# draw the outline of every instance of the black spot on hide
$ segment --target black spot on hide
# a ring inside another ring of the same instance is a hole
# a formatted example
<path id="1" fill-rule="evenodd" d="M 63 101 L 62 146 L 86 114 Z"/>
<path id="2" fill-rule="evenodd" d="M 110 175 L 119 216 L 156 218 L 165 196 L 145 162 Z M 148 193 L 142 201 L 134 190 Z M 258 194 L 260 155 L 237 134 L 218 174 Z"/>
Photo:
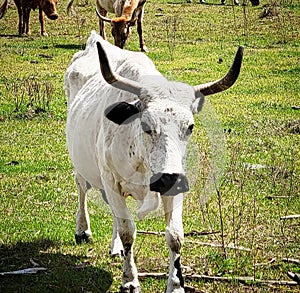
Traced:
<path id="1" fill-rule="evenodd" d="M 101 190 L 101 194 L 104 201 L 108 204 L 109 204 L 107 198 L 105 190 L 101 189 L 100 192 Z"/>
<path id="2" fill-rule="evenodd" d="M 115 123 L 119 125 L 124 124 L 128 124 L 130 123 L 138 117 L 140 112 L 138 106 L 125 102 L 119 102 L 121 103 L 116 103 L 108 107 L 105 111 L 105 116 L 110 120 Z"/>
<path id="3" fill-rule="evenodd" d="M 182 274 L 181 266 L 180 261 L 180 257 L 178 257 L 174 262 L 174 266 L 177 270 L 177 272 L 176 276 L 179 278 L 180 282 L 180 285 L 183 289 L 184 287 L 184 280 Z"/>
<path id="4" fill-rule="evenodd" d="M 126 243 L 122 246 L 124 246 L 124 254 L 126 257 L 131 250 L 132 244 Z"/>
<path id="5" fill-rule="evenodd" d="M 86 186 L 87 190 L 91 189 L 92 188 L 91 184 L 87 181 L 86 182 Z"/>

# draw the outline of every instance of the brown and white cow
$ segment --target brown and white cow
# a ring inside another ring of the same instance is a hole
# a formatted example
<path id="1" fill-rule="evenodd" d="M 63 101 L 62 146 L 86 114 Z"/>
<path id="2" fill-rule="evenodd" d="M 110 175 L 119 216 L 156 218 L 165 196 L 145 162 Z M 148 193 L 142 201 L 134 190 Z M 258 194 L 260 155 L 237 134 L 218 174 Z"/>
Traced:
<path id="1" fill-rule="evenodd" d="M 50 20 L 56 20 L 59 16 L 56 9 L 57 4 L 58 0 L 14 0 L 17 7 L 19 18 L 19 36 L 24 34 L 29 35 L 30 33 L 29 21 L 31 9 L 34 10 L 39 7 L 39 19 L 41 26 L 41 35 L 46 36 L 48 35 L 45 29 L 44 18 L 44 13 Z M 8 0 L 5 0 L 3 4 L 1 5 L 0 10 L 0 19 L 3 17 L 7 10 L 8 4 Z"/>
<path id="2" fill-rule="evenodd" d="M 147 0 L 96 0 L 96 11 L 99 18 L 100 35 L 106 40 L 105 27 L 104 23 L 107 22 L 111 24 L 111 32 L 114 38 L 115 45 L 123 49 L 130 35 L 130 27 L 135 25 L 137 22 L 137 30 L 139 37 L 140 48 L 142 52 L 148 52 L 143 36 L 143 31 L 142 26 L 144 11 L 144 5 Z M 115 14 L 115 17 L 111 18 L 106 17 L 108 12 Z M 67 10 L 69 11 L 72 5 L 74 0 L 70 0 Z"/>

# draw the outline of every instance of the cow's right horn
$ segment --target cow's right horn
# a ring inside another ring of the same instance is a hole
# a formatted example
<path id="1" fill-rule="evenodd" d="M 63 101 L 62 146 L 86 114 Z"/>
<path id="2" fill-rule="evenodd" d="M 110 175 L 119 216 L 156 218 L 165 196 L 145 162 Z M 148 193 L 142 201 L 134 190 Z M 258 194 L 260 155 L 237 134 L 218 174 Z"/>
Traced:
<path id="1" fill-rule="evenodd" d="M 240 72 L 243 56 L 244 47 L 240 46 L 235 56 L 234 61 L 231 67 L 226 75 L 222 78 L 214 82 L 211 82 L 195 86 L 194 88 L 195 90 L 195 96 L 198 97 L 205 95 L 205 96 L 217 93 L 225 90 L 232 86 L 234 84 L 238 77 Z"/>
<path id="2" fill-rule="evenodd" d="M 100 63 L 100 67 L 103 77 L 108 83 L 117 88 L 134 94 L 138 96 L 140 96 L 142 88 L 139 84 L 138 82 L 125 78 L 115 73 L 111 70 L 107 56 L 107 55 L 100 42 L 96 42 L 97 46 L 99 59 Z"/>
<path id="3" fill-rule="evenodd" d="M 96 12 L 98 16 L 102 21 L 111 23 L 112 20 L 111 19 L 104 16 L 100 14 L 97 8 L 96 7 Z"/>

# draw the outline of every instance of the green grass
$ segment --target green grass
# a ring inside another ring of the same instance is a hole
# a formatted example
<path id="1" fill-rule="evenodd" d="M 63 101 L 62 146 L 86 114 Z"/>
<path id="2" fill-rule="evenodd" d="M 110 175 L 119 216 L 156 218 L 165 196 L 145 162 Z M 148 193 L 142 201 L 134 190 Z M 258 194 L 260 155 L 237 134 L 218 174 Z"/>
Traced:
<path id="1" fill-rule="evenodd" d="M 219 78 L 228 70 L 238 46 L 245 45 L 245 55 L 240 77 L 232 89 L 208 99 L 213 107 L 195 117 L 197 126 L 193 135 L 190 158 L 191 192 L 186 195 L 184 214 L 185 232 L 198 231 L 220 231 L 216 234 L 187 236 L 182 252 L 182 263 L 191 269 L 191 273 L 233 277 L 231 282 L 212 282 L 186 277 L 186 284 L 205 292 L 299 292 L 299 286 L 266 286 L 255 282 L 242 284 L 234 280 L 237 276 L 248 276 L 266 280 L 288 280 L 287 271 L 300 272 L 299 265 L 283 262 L 284 258 L 300 258 L 300 219 L 281 220 L 282 216 L 299 214 L 300 176 L 300 104 L 299 62 L 300 8 L 297 0 L 284 0 L 277 8 L 279 16 L 258 18 L 266 8 L 271 7 L 268 0 L 263 0 L 260 7 L 220 5 L 219 0 L 206 1 L 208 5 L 200 5 L 196 0 L 189 4 L 182 1 L 149 0 L 146 4 L 144 27 L 148 55 L 162 73 L 172 79 L 184 81 L 193 85 Z M 47 272 L 24 276 L 0 276 L 0 292 L 118 292 L 121 282 L 122 262 L 109 257 L 109 248 L 112 220 L 106 206 L 94 195 L 89 207 L 94 238 L 92 245 L 75 246 L 74 236 L 77 201 L 73 173 L 65 144 L 66 103 L 63 87 L 64 73 L 74 53 L 83 48 L 92 28 L 98 32 L 98 21 L 95 15 L 93 1 L 77 2 L 73 17 L 65 15 L 67 1 L 59 3 L 58 9 L 61 17 L 55 22 L 46 19 L 47 39 L 39 36 L 38 12 L 31 12 L 31 37 L 17 37 L 17 12 L 13 5 L 9 7 L 7 14 L 0 22 L 0 250 L 0 272 L 32 267 L 31 259 L 47 268 Z M 135 256 L 139 272 L 168 272 L 168 251 L 164 237 L 138 234 L 135 246 Z M 161 211 L 136 224 L 139 230 L 164 231 L 165 227 Z M 164 292 L 167 278 L 145 278 L 140 281 L 144 292 Z M 218 182 L 218 190 L 210 190 L 205 177 L 209 174 L 211 160 L 225 172 Z M 221 138 L 218 143 L 227 154 L 212 153 L 210 135 L 224 133 L 226 140 L 226 148 Z M 202 242 L 219 243 L 243 246 L 251 251 L 234 250 L 205 246 Z M 134 27 L 126 49 L 139 50 L 136 31 Z M 49 104 L 45 105 L 38 95 L 43 96 L 43 88 L 46 83 L 51 85 Z M 28 82 L 40 85 L 30 101 Z M 208 199 L 202 204 L 204 190 Z M 259 169 L 252 169 L 259 164 L 266 167 Z M 217 122 L 216 126 L 210 125 L 210 120 Z M 20 107 L 16 110 L 16 97 Z M 107 33 L 112 42 L 108 28 Z"/>

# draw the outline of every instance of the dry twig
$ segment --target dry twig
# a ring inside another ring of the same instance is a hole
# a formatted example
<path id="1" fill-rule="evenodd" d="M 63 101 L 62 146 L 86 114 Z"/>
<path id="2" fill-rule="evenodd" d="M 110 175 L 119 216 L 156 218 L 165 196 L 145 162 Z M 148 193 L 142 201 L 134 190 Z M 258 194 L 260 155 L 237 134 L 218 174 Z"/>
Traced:
<path id="1" fill-rule="evenodd" d="M 277 259 L 276 258 L 272 258 L 270 261 L 262 263 L 256 263 L 255 266 L 264 266 L 272 264 L 275 262 L 276 262 Z"/>
<path id="2" fill-rule="evenodd" d="M 220 231 L 209 231 L 203 230 L 205 231 L 198 231 L 195 230 L 185 233 L 184 234 L 185 237 L 194 236 L 199 236 L 215 234 L 220 233 Z M 147 231 L 142 230 L 138 230 L 137 233 L 141 234 L 152 235 L 164 236 L 165 234 L 165 232 Z"/>
<path id="3" fill-rule="evenodd" d="M 231 244 L 225 245 L 217 243 L 213 243 L 197 241 L 185 240 L 187 242 L 191 242 L 195 244 L 204 245 L 202 246 L 218 247 L 232 249 L 244 251 L 251 252 L 252 250 L 248 248 L 246 248 L 242 246 L 235 246 Z"/>
<path id="4" fill-rule="evenodd" d="M 290 219 L 300 218 L 300 214 L 296 214 L 294 215 L 289 215 L 280 217 L 281 220 Z"/>
<path id="5" fill-rule="evenodd" d="M 294 263 L 299 265 L 300 263 L 300 259 L 288 258 L 282 258 L 281 261 L 286 262 Z"/>
<path id="6" fill-rule="evenodd" d="M 2 272 L 1 271 L 0 276 L 9 275 L 20 275 L 35 274 L 41 271 L 46 271 L 47 269 L 43 267 L 34 267 L 32 268 L 28 268 L 14 271 Z"/>
<path id="7" fill-rule="evenodd" d="M 266 199 L 288 199 L 292 197 L 293 196 L 266 196 Z"/>
<path id="8" fill-rule="evenodd" d="M 223 281 L 228 282 L 237 281 L 241 283 L 246 283 L 253 282 L 265 285 L 278 285 L 295 286 L 299 284 L 295 281 L 279 280 L 266 280 L 256 279 L 253 277 L 234 276 L 230 277 L 210 276 L 206 275 L 192 274 L 183 274 L 183 277 L 189 279 L 200 279 L 210 281 Z M 140 273 L 138 274 L 140 278 L 152 277 L 156 277 L 161 278 L 168 277 L 168 273 L 159 273 L 143 272 L 145 273 Z"/>

